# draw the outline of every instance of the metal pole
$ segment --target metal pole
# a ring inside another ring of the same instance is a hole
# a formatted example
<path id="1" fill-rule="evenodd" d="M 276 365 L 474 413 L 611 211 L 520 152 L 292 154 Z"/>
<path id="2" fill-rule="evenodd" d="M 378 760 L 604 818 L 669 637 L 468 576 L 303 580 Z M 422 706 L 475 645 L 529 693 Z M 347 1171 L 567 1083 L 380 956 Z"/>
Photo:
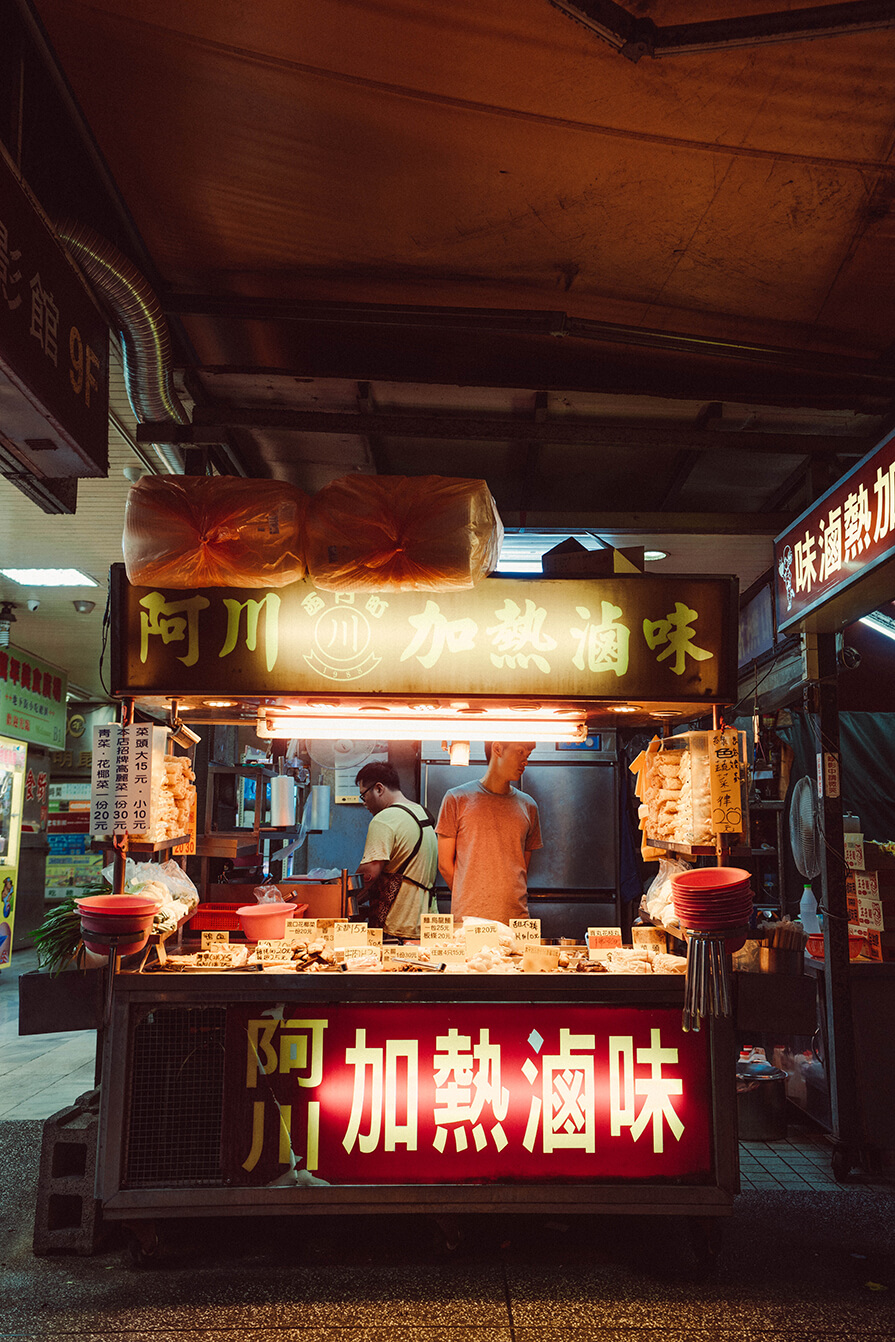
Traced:
<path id="1" fill-rule="evenodd" d="M 844 856 L 843 811 L 840 782 L 841 766 L 838 707 L 836 634 L 817 634 L 818 680 L 812 687 L 813 708 L 817 727 L 818 781 L 820 794 L 819 817 L 821 827 L 823 859 L 821 867 L 825 967 L 824 978 L 828 1037 L 827 1057 L 833 1137 L 840 1147 L 855 1155 L 860 1144 L 860 1112 L 857 1091 L 851 994 L 846 887 L 847 869 Z"/>

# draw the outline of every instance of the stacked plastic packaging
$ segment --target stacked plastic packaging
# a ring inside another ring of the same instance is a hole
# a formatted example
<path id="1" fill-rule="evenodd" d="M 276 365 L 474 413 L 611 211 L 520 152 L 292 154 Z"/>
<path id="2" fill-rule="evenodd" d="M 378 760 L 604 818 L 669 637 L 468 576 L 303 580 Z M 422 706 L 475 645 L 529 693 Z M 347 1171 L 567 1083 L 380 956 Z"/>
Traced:
<path id="1" fill-rule="evenodd" d="M 129 492 L 122 548 L 129 582 L 174 588 L 215 587 L 281 587 L 308 576 L 320 589 L 334 591 L 461 590 L 471 588 L 496 567 L 504 531 L 486 481 L 433 476 L 413 477 L 353 476 L 331 482 L 311 498 L 284 482 L 226 477 L 147 477 Z"/>

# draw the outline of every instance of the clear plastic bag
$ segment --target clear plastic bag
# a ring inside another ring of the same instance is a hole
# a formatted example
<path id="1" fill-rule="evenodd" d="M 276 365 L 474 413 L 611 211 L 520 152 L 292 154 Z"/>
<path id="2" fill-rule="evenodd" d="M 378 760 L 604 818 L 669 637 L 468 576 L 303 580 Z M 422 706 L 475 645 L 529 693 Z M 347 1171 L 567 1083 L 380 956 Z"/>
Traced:
<path id="1" fill-rule="evenodd" d="M 486 481 L 429 476 L 409 478 L 356 475 L 334 481 L 311 498 L 305 521 L 306 554 L 309 576 L 319 589 L 336 591 L 467 590 L 496 567 L 504 531 Z"/>
<path id="2" fill-rule="evenodd" d="M 673 877 L 691 869 L 690 865 L 678 859 L 664 858 L 659 860 L 659 870 L 643 897 L 641 908 L 652 921 L 664 925 L 675 920 L 673 897 Z"/>
<path id="3" fill-rule="evenodd" d="M 179 589 L 198 587 L 280 587 L 305 577 L 302 538 L 302 521 L 309 497 L 293 486 L 276 480 L 251 480 L 240 477 L 149 477 L 142 478 L 129 492 L 125 514 L 123 549 L 128 581 L 139 586 L 156 585 Z"/>

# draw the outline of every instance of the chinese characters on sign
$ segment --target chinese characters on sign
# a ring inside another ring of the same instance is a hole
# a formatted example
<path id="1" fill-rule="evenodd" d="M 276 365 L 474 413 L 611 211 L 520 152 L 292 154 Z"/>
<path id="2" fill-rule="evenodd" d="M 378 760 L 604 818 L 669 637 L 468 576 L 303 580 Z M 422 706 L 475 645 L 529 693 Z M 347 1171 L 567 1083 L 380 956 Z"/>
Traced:
<path id="1" fill-rule="evenodd" d="M 45 746 L 58 749 L 65 744 L 67 683 L 65 673 L 25 652 L 11 647 L 0 651 L 0 733 Z"/>
<path id="2" fill-rule="evenodd" d="M 891 435 L 826 494 L 786 532 L 775 541 L 776 600 L 778 625 L 782 630 L 838 594 L 895 551 L 895 436 Z M 865 613 L 879 602 L 872 599 L 869 604 L 842 618 L 839 624 Z"/>
<path id="3" fill-rule="evenodd" d="M 230 1006 L 227 1025 L 225 1175 L 236 1183 L 267 1184 L 296 1173 L 329 1183 L 411 1183 L 507 1180 L 704 1177 L 711 1164 L 706 1040 L 680 1032 L 680 1011 L 547 1005 L 478 1007 L 470 1005 L 330 1006 Z"/>
<path id="4" fill-rule="evenodd" d="M 742 798 L 742 778 L 739 743 L 740 735 L 735 729 L 710 732 L 709 741 L 709 774 L 712 815 L 711 829 L 713 834 L 743 832 Z"/>
<path id="5" fill-rule="evenodd" d="M 329 593 L 302 581 L 272 592 L 250 595 L 225 589 L 170 592 L 131 588 L 119 577 L 114 588 L 126 605 L 125 634 L 121 646 L 128 665 L 115 690 L 173 687 L 187 694 L 194 680 L 206 692 L 220 682 L 250 692 L 318 690 L 339 687 L 370 692 L 433 693 L 477 687 L 480 692 L 601 695 L 608 698 L 638 695 L 661 700 L 719 697 L 731 673 L 736 648 L 727 648 L 732 609 L 730 579 L 655 579 L 638 577 L 597 582 L 484 580 L 470 593 Z"/>
<path id="6" fill-rule="evenodd" d="M 4 432 L 16 442 L 24 463 L 32 464 L 34 408 L 46 418 L 55 451 L 52 476 L 104 475 L 108 462 L 108 327 L 51 228 L 4 153 L 0 149 L 0 380 L 4 388 Z"/>

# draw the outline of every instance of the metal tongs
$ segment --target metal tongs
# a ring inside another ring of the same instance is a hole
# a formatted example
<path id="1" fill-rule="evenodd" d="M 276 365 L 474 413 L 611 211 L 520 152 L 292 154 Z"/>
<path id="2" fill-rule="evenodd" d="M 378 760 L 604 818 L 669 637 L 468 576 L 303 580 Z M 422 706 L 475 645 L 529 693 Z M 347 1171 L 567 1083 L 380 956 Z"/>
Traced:
<path id="1" fill-rule="evenodd" d="M 682 1018 L 683 1032 L 700 1031 L 702 1021 L 706 1016 L 727 1017 L 733 1013 L 727 955 L 724 944 L 727 939 L 736 936 L 738 931 L 707 932 L 691 931 L 688 939 L 685 987 L 685 1000 Z"/>

